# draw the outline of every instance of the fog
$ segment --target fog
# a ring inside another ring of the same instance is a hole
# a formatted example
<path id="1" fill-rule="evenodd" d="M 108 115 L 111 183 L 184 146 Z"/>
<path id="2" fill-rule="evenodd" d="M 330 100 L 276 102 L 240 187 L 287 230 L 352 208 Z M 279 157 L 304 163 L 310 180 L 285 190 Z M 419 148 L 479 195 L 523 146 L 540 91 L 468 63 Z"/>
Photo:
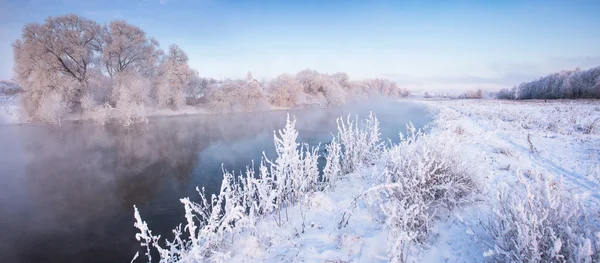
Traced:
<path id="1" fill-rule="evenodd" d="M 216 193 L 222 179 L 221 169 L 240 171 L 253 160 L 258 163 L 264 150 L 267 156 L 273 156 L 273 131 L 284 127 L 287 112 L 296 117 L 299 141 L 313 144 L 329 142 L 336 130 L 336 118 L 350 114 L 366 118 L 371 110 L 380 120 L 382 137 L 398 141 L 398 134 L 409 120 L 420 128 L 432 118 L 424 107 L 410 102 L 375 100 L 337 108 L 278 111 L 216 115 L 204 115 L 151 118 L 148 124 L 139 124 L 128 127 L 117 125 L 98 126 L 88 122 L 66 123 L 62 125 L 0 125 L 0 228 L 5 230 L 0 237 L 0 257 L 6 262 L 83 262 L 100 261 L 121 262 L 130 260 L 139 247 L 133 226 L 133 204 L 137 205 L 155 233 L 170 236 L 170 229 L 182 222 L 183 209 L 178 199 L 188 196 L 197 201 L 196 186 L 205 187 L 208 194 Z"/>

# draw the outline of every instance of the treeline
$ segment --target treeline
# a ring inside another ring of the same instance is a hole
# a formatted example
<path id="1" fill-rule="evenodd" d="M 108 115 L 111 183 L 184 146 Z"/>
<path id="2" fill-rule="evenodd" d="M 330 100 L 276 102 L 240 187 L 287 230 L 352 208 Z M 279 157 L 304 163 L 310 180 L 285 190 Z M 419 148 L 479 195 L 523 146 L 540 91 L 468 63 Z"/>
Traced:
<path id="1" fill-rule="evenodd" d="M 424 92 L 423 95 L 424 98 L 451 99 L 482 99 L 486 96 L 484 96 L 484 92 L 481 88 L 476 90 L 468 90 L 465 92 L 457 96 L 450 93 L 445 92 L 439 93 L 434 93 Z"/>
<path id="2" fill-rule="evenodd" d="M 586 70 L 581 70 L 578 68 L 573 71 L 567 70 L 551 74 L 530 82 L 526 82 L 510 89 L 502 89 L 497 93 L 496 98 L 501 99 L 600 99 L 600 66 Z"/>
<path id="3" fill-rule="evenodd" d="M 351 80 L 346 73 L 324 74 L 310 69 L 306 69 L 294 75 L 283 74 L 265 83 L 260 83 L 252 78 L 249 72 L 247 80 L 228 80 L 209 85 L 206 90 L 205 102 L 208 109 L 215 112 L 256 111 L 273 107 L 284 108 L 297 108 L 318 107 L 339 106 L 351 101 L 359 100 L 378 96 L 405 97 L 409 95 L 408 90 L 398 87 L 396 83 L 386 79 Z"/>
<path id="4" fill-rule="evenodd" d="M 143 30 L 122 20 L 112 21 L 105 26 L 72 14 L 63 16 L 50 17 L 42 24 L 36 23 L 28 24 L 23 28 L 21 38 L 13 42 L 15 79 L 23 91 L 20 107 L 31 122 L 58 122 L 69 114 L 93 119 L 101 124 L 116 118 L 125 125 L 145 119 L 147 109 L 166 108 L 177 110 L 187 104 L 207 107 L 211 112 L 252 111 L 269 109 L 273 106 L 279 107 L 330 106 L 340 105 L 352 100 L 375 96 L 408 96 L 408 91 L 400 88 L 392 81 L 381 79 L 351 81 L 345 73 L 324 74 L 309 70 L 302 71 L 295 75 L 284 74 L 266 83 L 258 83 L 249 72 L 247 80 L 218 80 L 200 77 L 198 71 L 190 69 L 188 55 L 176 45 L 171 45 L 165 54 L 156 40 L 147 36 Z"/>

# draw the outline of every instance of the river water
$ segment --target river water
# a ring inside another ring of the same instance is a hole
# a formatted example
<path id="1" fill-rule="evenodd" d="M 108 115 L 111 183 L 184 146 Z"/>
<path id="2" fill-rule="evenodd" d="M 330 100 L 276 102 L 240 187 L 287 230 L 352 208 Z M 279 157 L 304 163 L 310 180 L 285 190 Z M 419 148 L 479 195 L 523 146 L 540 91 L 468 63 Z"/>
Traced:
<path id="1" fill-rule="evenodd" d="M 382 136 L 395 142 L 399 141 L 399 132 L 405 130 L 405 124 L 410 121 L 417 127 L 422 127 L 433 117 L 421 104 L 405 101 L 372 101 L 337 108 L 313 109 L 218 115 L 204 115 L 151 118 L 149 123 L 126 128 L 115 125 L 98 126 L 87 122 L 65 123 L 61 126 L 51 125 L 1 125 L 0 131 L 0 262 L 129 262 L 135 253 L 144 250 L 134 238 L 136 230 L 133 226 L 133 204 L 137 205 L 153 233 L 171 238 L 171 228 L 184 221 L 180 198 L 189 196 L 193 200 L 199 200 L 195 187 L 205 187 L 209 195 L 218 191 L 222 177 L 222 169 L 241 171 L 253 160 L 258 163 L 263 152 L 270 157 L 274 156 L 273 131 L 284 127 L 287 113 L 296 117 L 299 141 L 313 144 L 329 142 L 336 131 L 335 118 L 351 114 L 366 118 L 371 110 L 379 118 Z"/>

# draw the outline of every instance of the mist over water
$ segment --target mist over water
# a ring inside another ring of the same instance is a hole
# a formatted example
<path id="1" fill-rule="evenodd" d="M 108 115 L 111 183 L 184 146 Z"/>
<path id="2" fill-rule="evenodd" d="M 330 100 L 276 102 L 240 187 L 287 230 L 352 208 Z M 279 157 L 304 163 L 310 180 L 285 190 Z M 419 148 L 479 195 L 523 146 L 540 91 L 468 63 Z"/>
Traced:
<path id="1" fill-rule="evenodd" d="M 325 109 L 312 109 L 217 115 L 205 115 L 151 118 L 149 123 L 127 127 L 112 125 L 98 126 L 87 122 L 66 123 L 61 126 L 49 125 L 0 125 L 0 229 L 4 230 L 0 238 L 0 262 L 128 262 L 136 252 L 143 250 L 136 241 L 132 206 L 136 204 L 153 233 L 171 239 L 171 229 L 183 221 L 183 207 L 178 199 L 189 196 L 194 201 L 199 200 L 195 187 L 205 187 L 209 195 L 218 192 L 222 178 L 222 169 L 241 171 L 253 161 L 258 164 L 264 151 L 268 157 L 274 158 L 273 131 L 284 127 L 287 113 L 296 117 L 299 141 L 313 144 L 329 142 L 336 131 L 336 118 L 350 114 L 366 118 L 371 110 L 380 121 L 382 137 L 397 142 L 399 132 L 405 130 L 405 124 L 410 121 L 418 128 L 430 121 L 432 116 L 422 105 L 410 102 L 379 100 Z"/>

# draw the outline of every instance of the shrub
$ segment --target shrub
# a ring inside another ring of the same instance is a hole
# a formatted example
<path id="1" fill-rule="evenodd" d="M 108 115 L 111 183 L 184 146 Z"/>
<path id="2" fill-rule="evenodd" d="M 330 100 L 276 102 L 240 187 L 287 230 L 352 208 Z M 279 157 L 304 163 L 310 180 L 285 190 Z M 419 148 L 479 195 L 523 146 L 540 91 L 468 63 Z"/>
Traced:
<path id="1" fill-rule="evenodd" d="M 304 102 L 304 97 L 303 86 L 297 79 L 290 75 L 286 74 L 282 74 L 268 84 L 269 92 L 269 101 L 272 105 L 280 107 L 295 107 Z"/>
<path id="2" fill-rule="evenodd" d="M 338 132 L 337 139 L 342 146 L 341 168 L 342 174 L 351 173 L 361 166 L 366 165 L 372 165 L 374 160 L 380 156 L 384 149 L 384 145 L 380 138 L 379 127 L 379 123 L 375 116 L 371 113 L 368 119 L 360 122 L 356 119 L 351 121 L 349 114 L 345 120 L 342 118 L 337 119 Z"/>
<path id="3" fill-rule="evenodd" d="M 279 227 L 290 220 L 287 216 L 287 206 L 302 203 L 307 194 L 317 190 L 319 172 L 317 168 L 318 148 L 310 148 L 306 145 L 301 145 L 296 142 L 298 133 L 295 129 L 295 120 L 290 120 L 288 116 L 285 128 L 275 133 L 274 138 L 277 158 L 273 160 L 262 159 L 257 177 L 253 168 L 248 167 L 245 177 L 240 176 L 236 178 L 233 174 L 225 171 L 219 195 L 212 195 L 209 202 L 204 191 L 197 190 L 201 197 L 200 203 L 191 202 L 188 198 L 181 199 L 185 209 L 186 226 L 182 229 L 190 236 L 186 241 L 182 240 L 182 230 L 180 226 L 174 230 L 175 238 L 171 241 L 166 241 L 167 249 L 159 243 L 161 237 L 153 236 L 147 225 L 141 218 L 138 209 L 134 207 L 134 214 L 136 221 L 134 225 L 140 232 L 136 234 L 136 238 L 147 248 L 146 254 L 150 259 L 152 247 L 158 251 L 162 262 L 176 262 L 180 260 L 208 262 L 221 262 L 230 256 L 225 245 L 233 242 L 235 236 L 244 230 L 253 231 L 257 218 L 263 215 L 276 213 Z M 286 217 L 282 216 L 282 209 L 286 209 Z"/>
<path id="4" fill-rule="evenodd" d="M 63 98 L 62 94 L 55 92 L 51 92 L 40 99 L 38 109 L 37 116 L 38 120 L 45 122 L 54 123 L 60 123 L 63 116 L 67 113 L 69 108 L 68 106 L 69 104 Z"/>
<path id="5" fill-rule="evenodd" d="M 597 262 L 600 258 L 600 243 L 593 233 L 598 230 L 593 228 L 592 217 L 585 210 L 582 203 L 565 192 L 561 181 L 553 181 L 538 173 L 527 173 L 517 172 L 518 183 L 511 186 L 504 185 L 496 194 L 496 203 L 489 217 L 488 222 L 482 222 L 484 241 L 489 238 L 490 242 L 485 242 L 489 249 L 485 254 L 493 256 L 495 261 L 514 262 Z"/>
<path id="6" fill-rule="evenodd" d="M 408 125 L 408 137 L 398 145 L 389 149 L 385 157 L 387 161 L 386 168 L 381 178 L 377 178 L 381 183 L 365 191 L 356 200 L 363 199 L 367 205 L 376 212 L 388 231 L 388 257 L 391 262 L 406 262 L 411 244 L 421 244 L 426 242 L 434 222 L 441 214 L 451 211 L 457 207 L 473 202 L 477 187 L 468 163 L 459 154 L 460 145 L 452 137 L 442 136 L 428 136 Z M 339 227 L 348 224 L 349 219 L 344 212 Z"/>
<path id="7" fill-rule="evenodd" d="M 257 82 L 233 81 L 229 80 L 219 84 L 211 85 L 207 91 L 206 97 L 208 109 L 215 113 L 240 112 L 252 112 L 264 110 L 269 108 L 268 99 L 260 86 Z"/>

